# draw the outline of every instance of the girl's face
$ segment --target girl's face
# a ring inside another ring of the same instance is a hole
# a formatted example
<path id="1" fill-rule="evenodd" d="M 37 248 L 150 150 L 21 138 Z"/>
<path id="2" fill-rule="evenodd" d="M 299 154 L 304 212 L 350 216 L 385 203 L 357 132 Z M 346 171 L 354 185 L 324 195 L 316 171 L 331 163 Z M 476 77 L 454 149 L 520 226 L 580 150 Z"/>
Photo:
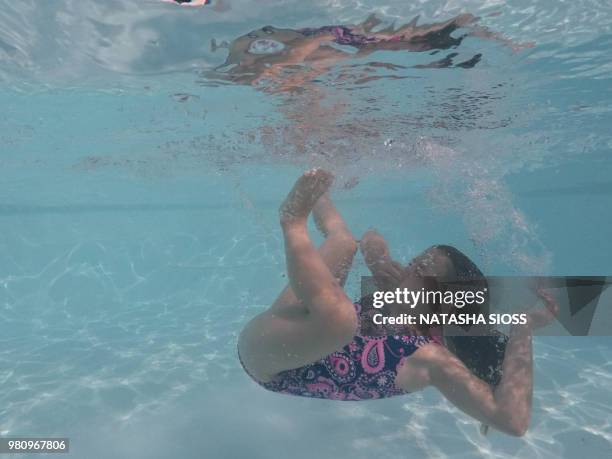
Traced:
<path id="1" fill-rule="evenodd" d="M 404 270 L 404 274 L 403 279 L 399 286 L 401 289 L 406 288 L 409 290 L 419 290 L 424 287 L 426 291 L 436 291 L 442 288 L 441 283 L 447 281 L 452 281 L 456 279 L 457 274 L 452 262 L 446 254 L 434 248 L 430 248 L 413 259 Z M 413 309 L 413 313 L 419 312 L 423 313 L 430 312 L 430 305 L 416 305 Z M 441 312 L 448 312 L 446 309 Z"/>
<path id="2" fill-rule="evenodd" d="M 433 248 L 425 251 L 413 259 L 405 269 L 405 275 L 408 277 L 416 277 L 420 278 L 429 277 L 434 277 L 440 281 L 452 279 L 456 274 L 452 261 L 444 253 L 439 250 Z"/>

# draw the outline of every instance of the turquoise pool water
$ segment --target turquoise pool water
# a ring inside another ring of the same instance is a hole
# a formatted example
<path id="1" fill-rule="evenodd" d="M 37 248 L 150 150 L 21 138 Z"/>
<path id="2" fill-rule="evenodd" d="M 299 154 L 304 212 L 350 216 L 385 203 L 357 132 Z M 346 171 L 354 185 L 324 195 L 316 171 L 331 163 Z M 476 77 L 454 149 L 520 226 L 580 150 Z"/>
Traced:
<path id="1" fill-rule="evenodd" d="M 605 1 L 386 1 L 226 1 L 220 9 L 189 9 L 148 1 L 0 1 L 0 436 L 70 436 L 72 458 L 491 457 L 605 457 L 612 447 L 612 337 L 538 337 L 535 341 L 535 390 L 532 426 L 524 438 L 479 434 L 478 425 L 431 390 L 401 398 L 351 404 L 287 397 L 263 391 L 242 372 L 235 353 L 236 337 L 248 319 L 268 306 L 285 283 L 283 246 L 277 222 L 277 207 L 296 177 L 307 167 L 324 166 L 336 174 L 334 198 L 356 236 L 374 226 L 387 237 L 397 257 L 404 262 L 432 243 L 449 243 L 466 250 L 488 274 L 605 275 L 612 273 L 611 84 L 612 7 Z M 534 43 L 518 53 L 499 41 L 470 37 L 457 48 L 455 62 L 483 54 L 475 68 L 417 68 L 450 53 L 379 52 L 363 60 L 346 61 L 318 79 L 316 94 L 308 91 L 291 98 L 211 78 L 209 70 L 225 61 L 227 50 L 210 51 L 210 40 L 227 41 L 266 24 L 295 28 L 361 21 L 374 12 L 387 22 L 405 23 L 419 14 L 422 23 L 443 21 L 465 10 L 482 17 L 481 23 L 517 43 Z M 355 297 L 366 266 L 359 256 L 346 288 Z M 323 109 L 312 112 L 320 97 Z"/>

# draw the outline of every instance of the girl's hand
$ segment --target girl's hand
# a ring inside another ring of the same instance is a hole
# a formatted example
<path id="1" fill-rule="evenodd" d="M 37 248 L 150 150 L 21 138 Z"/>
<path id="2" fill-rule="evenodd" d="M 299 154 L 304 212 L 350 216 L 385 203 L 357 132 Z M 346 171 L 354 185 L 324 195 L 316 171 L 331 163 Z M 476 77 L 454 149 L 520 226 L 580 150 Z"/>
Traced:
<path id="1" fill-rule="evenodd" d="M 396 261 L 390 260 L 388 262 L 380 265 L 380 269 L 378 273 L 380 276 L 384 276 L 388 277 L 392 279 L 399 284 L 401 282 L 404 275 L 404 267 Z"/>
<path id="2" fill-rule="evenodd" d="M 536 294 L 544 303 L 545 307 L 536 309 L 528 312 L 528 319 L 532 329 L 542 328 L 550 324 L 556 317 L 559 311 L 559 305 L 555 298 L 541 287 L 536 287 Z"/>
<path id="3" fill-rule="evenodd" d="M 399 263 L 391 260 L 381 262 L 376 265 L 376 269 L 374 274 L 376 278 L 387 281 L 391 285 L 399 285 L 403 279 L 404 271 L 403 266 Z"/>
<path id="4" fill-rule="evenodd" d="M 386 242 L 382 236 L 374 230 L 369 230 L 361 239 L 360 244 L 360 248 L 366 263 L 377 283 L 387 289 L 394 288 L 403 280 L 404 274 L 404 267 L 390 257 L 388 246 Z"/>

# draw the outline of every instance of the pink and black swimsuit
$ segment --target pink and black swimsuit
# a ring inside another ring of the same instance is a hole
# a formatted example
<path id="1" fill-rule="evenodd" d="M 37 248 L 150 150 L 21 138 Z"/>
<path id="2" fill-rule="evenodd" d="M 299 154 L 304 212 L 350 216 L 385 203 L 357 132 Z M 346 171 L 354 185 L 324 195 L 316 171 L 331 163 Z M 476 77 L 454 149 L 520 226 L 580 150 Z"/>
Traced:
<path id="1" fill-rule="evenodd" d="M 284 394 L 315 398 L 351 401 L 378 399 L 409 393 L 395 385 L 396 375 L 404 360 L 414 353 L 421 346 L 431 342 L 440 343 L 435 338 L 424 336 L 355 336 L 352 341 L 341 349 L 311 364 L 281 372 L 271 382 L 262 382 L 250 377 L 267 390 Z M 359 304 L 354 304 L 359 317 L 360 311 Z"/>

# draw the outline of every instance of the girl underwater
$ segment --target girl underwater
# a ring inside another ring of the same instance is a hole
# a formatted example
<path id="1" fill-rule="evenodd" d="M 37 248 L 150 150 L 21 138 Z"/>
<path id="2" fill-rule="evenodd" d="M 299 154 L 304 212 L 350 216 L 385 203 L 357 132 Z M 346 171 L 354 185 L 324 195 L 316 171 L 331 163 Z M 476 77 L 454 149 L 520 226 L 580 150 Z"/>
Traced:
<path id="1" fill-rule="evenodd" d="M 270 391 L 299 396 L 348 401 L 368 400 L 403 395 L 431 386 L 436 387 L 444 397 L 464 412 L 483 423 L 484 434 L 488 425 L 513 436 L 523 436 L 529 425 L 533 389 L 532 366 L 532 331 L 551 323 L 558 311 L 558 305 L 548 293 L 539 288 L 538 293 L 546 307 L 529 311 L 525 325 L 513 325 L 508 336 L 445 336 L 444 330 L 435 328 L 415 330 L 408 327 L 385 336 L 369 336 L 368 329 L 360 323 L 360 312 L 363 302 L 354 304 L 342 290 L 358 247 L 355 239 L 330 199 L 328 191 L 334 177 L 324 169 L 314 169 L 302 174 L 280 208 L 280 223 L 284 238 L 289 283 L 269 309 L 254 317 L 241 332 L 238 343 L 238 355 L 243 368 L 252 379 Z M 386 241 L 377 232 L 369 231 L 362 237 L 359 247 L 379 288 L 390 289 L 396 286 L 416 290 L 426 287 L 432 277 L 440 282 L 452 282 L 458 279 L 474 278 L 480 287 L 488 285 L 483 275 L 468 257 L 455 248 L 444 245 L 431 247 L 404 266 L 391 259 Z M 318 250 L 313 244 L 307 231 L 307 219 L 311 213 L 325 240 Z"/>

